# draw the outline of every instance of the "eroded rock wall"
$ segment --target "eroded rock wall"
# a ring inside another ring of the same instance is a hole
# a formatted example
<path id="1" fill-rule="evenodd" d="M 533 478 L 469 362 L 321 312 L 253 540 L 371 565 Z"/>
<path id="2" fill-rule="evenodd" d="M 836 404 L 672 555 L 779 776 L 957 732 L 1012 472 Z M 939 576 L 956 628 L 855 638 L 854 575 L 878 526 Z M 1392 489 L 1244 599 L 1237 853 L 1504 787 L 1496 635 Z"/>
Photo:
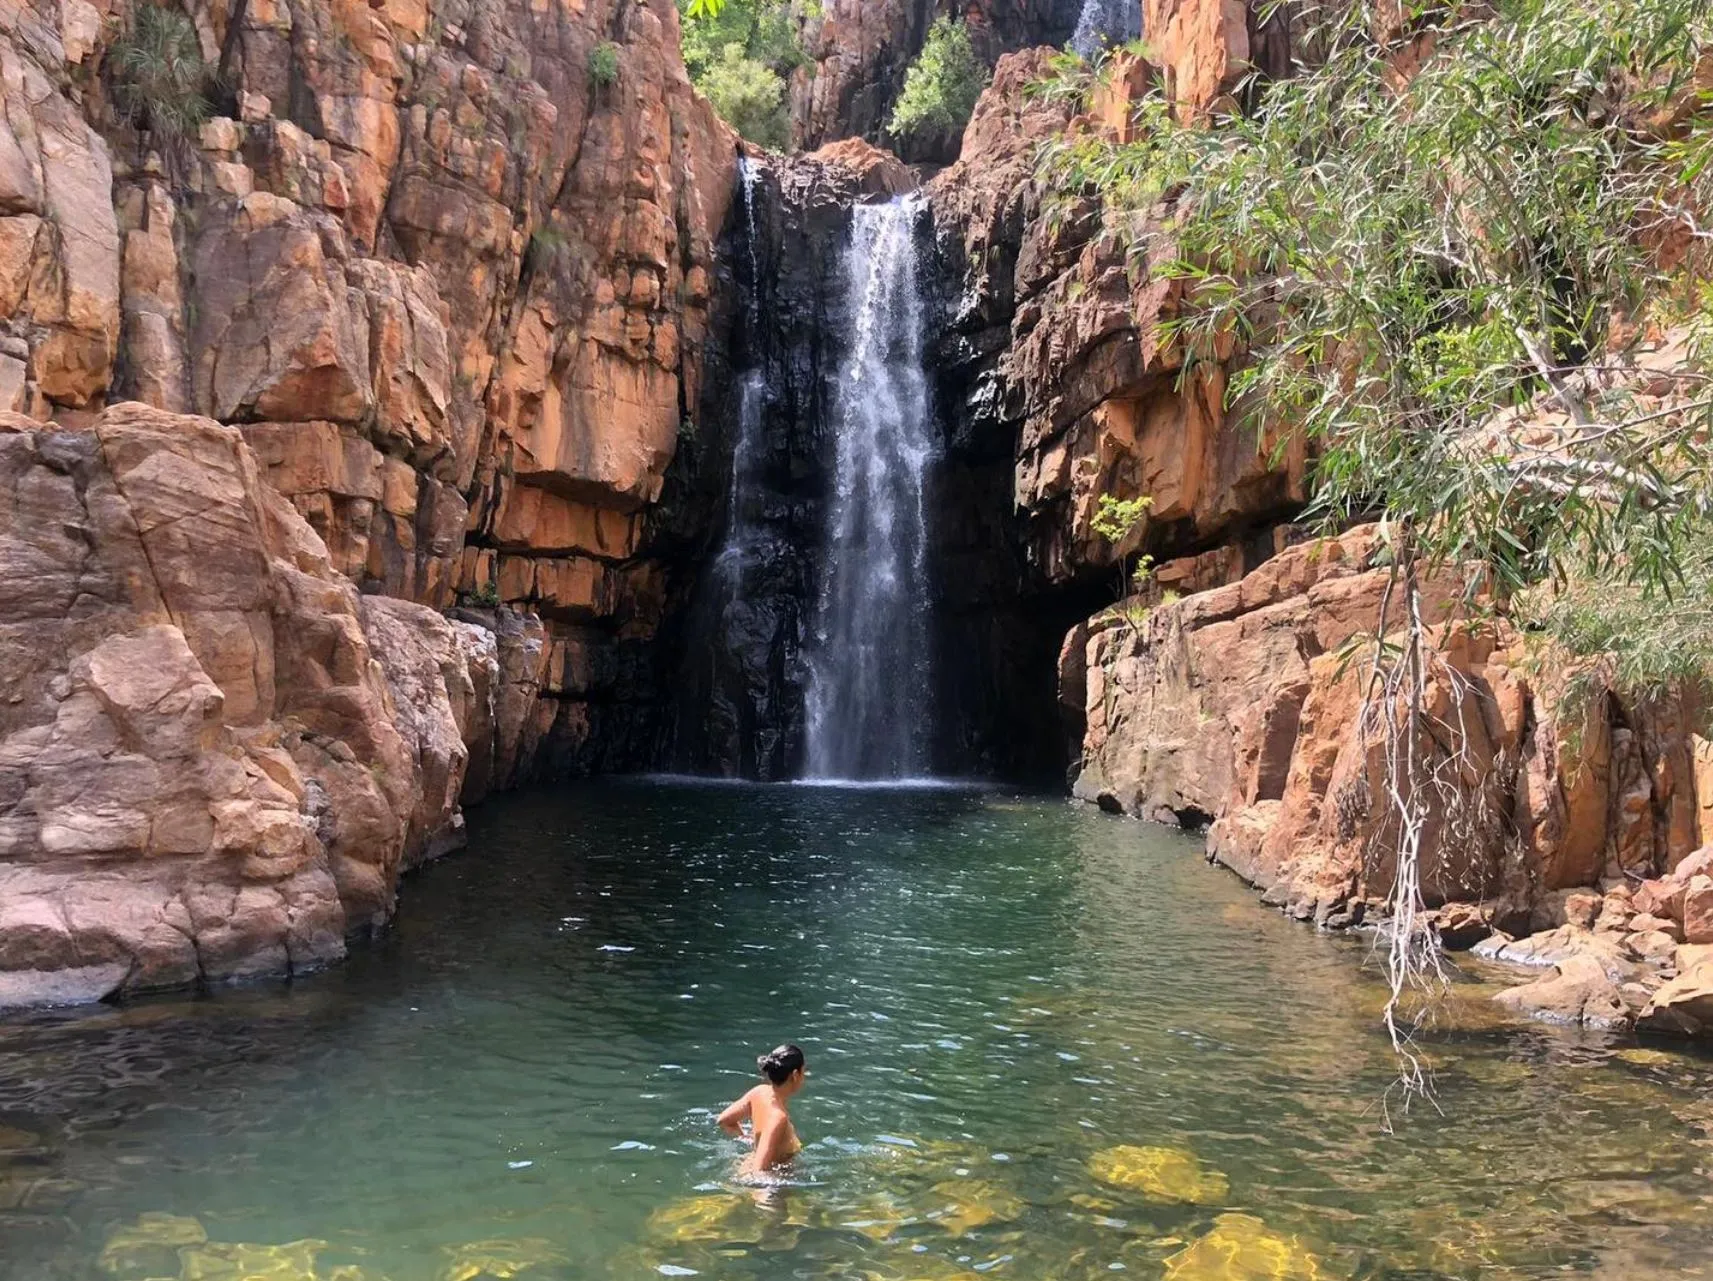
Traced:
<path id="1" fill-rule="evenodd" d="M 299 970 L 342 956 L 347 935 L 389 917 L 399 871 L 461 842 L 460 797 L 472 751 L 518 740 L 523 726 L 477 692 L 504 668 L 438 613 L 407 601 L 360 595 L 303 517 L 269 485 L 237 427 L 123 403 L 74 428 L 7 415 L 0 422 L 0 570 L 8 589 L 0 632 L 0 1005 Z"/>
<path id="2" fill-rule="evenodd" d="M 514 606 L 543 619 L 548 657 L 542 728 L 569 758 L 595 754 L 593 724 L 624 712 L 615 654 L 659 625 L 664 571 L 645 545 L 645 519 L 701 400 L 701 350 L 711 342 L 711 273 L 734 182 L 735 138 L 690 88 L 678 57 L 676 8 L 665 0 L 542 5 L 413 0 L 375 6 L 331 0 L 283 0 L 188 9 L 217 85 L 209 90 L 217 114 L 187 140 L 138 129 L 114 109 L 114 48 L 132 14 L 127 1 L 40 0 L 0 16 L 6 154 L 14 184 L 3 221 L 17 287 L 0 295 L 0 398 L 7 408 L 60 419 L 128 397 L 241 425 L 269 478 L 323 537 L 336 568 L 368 591 L 431 605 Z M 590 75 L 591 51 L 611 43 L 619 68 L 610 84 Z M 638 716 L 653 715 L 654 691 L 640 690 Z"/>
<path id="3" fill-rule="evenodd" d="M 270 0 L 180 7 L 207 66 L 211 119 L 184 137 L 117 109 L 133 0 L 32 0 L 0 8 L 0 410 L 8 413 L 0 610 L 9 705 L 0 806 L 0 1003 L 303 968 L 341 954 L 345 934 L 386 919 L 400 870 L 461 840 L 460 804 L 543 771 L 646 764 L 663 698 L 655 636 L 670 591 L 653 515 L 703 400 L 703 355 L 723 341 L 711 284 L 734 185 L 736 139 L 687 83 L 671 0 L 472 3 L 468 0 Z M 612 46 L 617 76 L 592 73 L 591 53 Z"/>
<path id="4" fill-rule="evenodd" d="M 1050 190 L 1035 175 L 1039 148 L 1056 137 L 1085 131 L 1126 132 L 1135 99 L 1158 82 L 1159 72 L 1128 53 L 1113 55 L 1098 92 L 1084 105 L 1030 87 L 1052 77 L 1052 50 L 1041 48 L 1003 56 L 964 136 L 960 160 L 929 183 L 938 269 L 933 370 L 949 447 L 944 477 L 942 644 L 971 715 L 955 727 L 965 754 L 989 766 L 1043 772 L 1076 757 L 1041 672 L 1050 669 L 1065 629 L 1122 591 L 1119 558 L 1145 548 L 1162 560 L 1205 552 L 1239 575 L 1276 552 L 1275 527 L 1290 519 L 1302 502 L 1303 458 L 1271 437 L 1238 427 L 1223 411 L 1224 365 L 1209 360 L 1186 382 L 1182 350 L 1161 335 L 1179 300 L 1127 264 L 1124 243 L 1099 200 Z M 1124 546 L 1115 548 L 1093 528 L 1102 495 L 1152 498 L 1152 508 Z M 1233 85 L 1248 65 L 1243 48 L 1221 52 Z"/>

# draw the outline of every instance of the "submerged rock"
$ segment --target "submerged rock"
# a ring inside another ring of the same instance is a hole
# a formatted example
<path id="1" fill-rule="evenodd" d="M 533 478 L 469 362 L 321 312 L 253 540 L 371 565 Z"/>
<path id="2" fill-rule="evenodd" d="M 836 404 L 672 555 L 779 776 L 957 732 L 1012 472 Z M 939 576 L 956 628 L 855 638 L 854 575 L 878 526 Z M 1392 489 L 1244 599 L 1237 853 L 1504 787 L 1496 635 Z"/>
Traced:
<path id="1" fill-rule="evenodd" d="M 1544 1021 L 1609 1029 L 1627 1027 L 1634 1018 L 1620 991 L 1598 959 L 1585 953 L 1565 957 L 1553 974 L 1500 993 L 1493 999 L 1510 1009 Z"/>
<path id="2" fill-rule="evenodd" d="M 140 1215 L 134 1223 L 120 1227 L 110 1234 L 97 1260 L 102 1271 L 116 1277 L 152 1276 L 179 1272 L 179 1252 L 182 1247 L 200 1246 L 208 1240 L 203 1224 L 193 1218 L 164 1213 L 148 1212 Z"/>
<path id="3" fill-rule="evenodd" d="M 1024 1206 L 1022 1199 L 1010 1191 L 990 1182 L 958 1179 L 935 1184 L 932 1190 L 941 1203 L 925 1215 L 955 1236 L 961 1236 L 970 1230 L 998 1222 L 1009 1222 L 1021 1216 Z"/>
<path id="4" fill-rule="evenodd" d="M 1164 1281 L 1317 1281 L 1330 1275 L 1296 1237 L 1283 1237 L 1269 1231 L 1260 1219 L 1244 1214 L 1229 1213 L 1217 1216 L 1213 1228 L 1186 1248 L 1166 1258 Z"/>
<path id="5" fill-rule="evenodd" d="M 181 1251 L 182 1281 L 318 1281 L 315 1258 L 329 1246 L 326 1241 L 307 1239 L 276 1245 L 241 1243 L 209 1243 Z"/>
<path id="6" fill-rule="evenodd" d="M 1152 1199 L 1169 1202 L 1196 1204 L 1216 1204 L 1224 1201 L 1230 1189 L 1224 1173 L 1205 1167 L 1191 1152 L 1166 1147 L 1123 1145 L 1098 1152 L 1089 1159 L 1088 1167 L 1093 1177 L 1102 1182 L 1139 1192 Z"/>
<path id="7" fill-rule="evenodd" d="M 662 1241 L 692 1243 L 709 1243 L 754 1238 L 754 1206 L 746 1198 L 726 1193 L 711 1193 L 678 1201 L 656 1210 L 649 1217 L 647 1227 L 650 1236 Z"/>
<path id="8" fill-rule="evenodd" d="M 479 1278 L 501 1281 L 518 1276 L 531 1268 L 567 1262 L 566 1256 L 546 1241 L 538 1238 L 483 1240 L 445 1248 L 452 1259 L 439 1274 L 439 1281 L 475 1281 Z"/>

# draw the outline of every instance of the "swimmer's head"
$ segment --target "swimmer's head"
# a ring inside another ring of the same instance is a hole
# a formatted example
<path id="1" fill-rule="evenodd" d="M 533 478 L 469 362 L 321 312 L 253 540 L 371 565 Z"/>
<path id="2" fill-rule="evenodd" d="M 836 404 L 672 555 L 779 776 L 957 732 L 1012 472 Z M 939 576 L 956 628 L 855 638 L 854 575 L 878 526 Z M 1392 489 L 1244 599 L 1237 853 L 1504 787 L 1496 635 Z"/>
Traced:
<path id="1" fill-rule="evenodd" d="M 778 1089 L 793 1092 L 801 1086 L 807 1074 L 805 1055 L 801 1048 L 793 1044 L 784 1044 L 758 1057 L 757 1064 L 759 1072 Z"/>

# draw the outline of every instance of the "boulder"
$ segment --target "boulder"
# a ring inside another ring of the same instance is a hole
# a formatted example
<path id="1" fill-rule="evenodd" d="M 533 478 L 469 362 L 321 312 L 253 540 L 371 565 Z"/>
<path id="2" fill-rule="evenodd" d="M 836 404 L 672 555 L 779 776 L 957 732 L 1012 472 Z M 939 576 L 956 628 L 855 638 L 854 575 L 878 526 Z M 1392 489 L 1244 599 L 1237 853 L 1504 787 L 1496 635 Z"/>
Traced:
<path id="1" fill-rule="evenodd" d="M 1666 934 L 1676 944 L 1684 941 L 1682 927 L 1676 920 L 1669 917 L 1659 917 L 1646 912 L 1639 912 L 1630 919 L 1630 930 L 1637 932 L 1657 932 Z"/>
<path id="2" fill-rule="evenodd" d="M 1551 974 L 1524 985 L 1498 993 L 1493 999 L 1510 1010 L 1542 1021 L 1609 1029 L 1628 1026 L 1633 1019 L 1629 1008 L 1599 959 L 1588 954 L 1575 954 L 1564 958 Z"/>
<path id="3" fill-rule="evenodd" d="M 1647 879 L 1638 884 L 1632 895 L 1632 902 L 1637 912 L 1659 919 L 1673 921 L 1681 928 L 1687 882 L 1678 881 L 1671 873 L 1665 877 Z"/>
<path id="4" fill-rule="evenodd" d="M 1688 878 L 1683 900 L 1682 923 L 1683 941 L 1692 944 L 1702 944 L 1713 943 L 1713 876 L 1698 873 Z"/>
<path id="5" fill-rule="evenodd" d="M 1652 930 L 1638 930 L 1627 935 L 1624 940 L 1624 945 L 1628 952 L 1643 961 L 1663 965 L 1672 963 L 1679 943 L 1671 934 L 1656 929 Z"/>
<path id="6" fill-rule="evenodd" d="M 1681 968 L 1678 975 L 1659 987 L 1638 1017 L 1637 1026 L 1644 1030 L 1699 1037 L 1713 1035 L 1713 955 L 1687 968 Z"/>

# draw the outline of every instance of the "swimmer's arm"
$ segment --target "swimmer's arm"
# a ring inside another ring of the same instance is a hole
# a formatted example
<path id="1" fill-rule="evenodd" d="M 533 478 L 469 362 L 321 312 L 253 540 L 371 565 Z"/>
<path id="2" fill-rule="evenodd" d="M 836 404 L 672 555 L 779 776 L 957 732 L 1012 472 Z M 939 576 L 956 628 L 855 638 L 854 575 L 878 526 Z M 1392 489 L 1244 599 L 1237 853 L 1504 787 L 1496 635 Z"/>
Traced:
<path id="1" fill-rule="evenodd" d="M 745 1137 L 741 1124 L 751 1116 L 751 1102 L 748 1093 L 724 1110 L 717 1119 L 718 1126 L 724 1131 L 736 1137 Z"/>

